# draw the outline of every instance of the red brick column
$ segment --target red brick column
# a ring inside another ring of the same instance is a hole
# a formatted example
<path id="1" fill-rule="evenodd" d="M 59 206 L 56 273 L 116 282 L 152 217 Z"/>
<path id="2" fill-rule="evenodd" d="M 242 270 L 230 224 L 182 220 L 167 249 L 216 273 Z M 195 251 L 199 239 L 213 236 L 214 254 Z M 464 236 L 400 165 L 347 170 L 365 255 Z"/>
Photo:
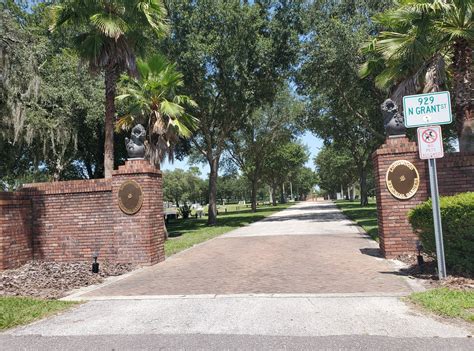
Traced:
<path id="1" fill-rule="evenodd" d="M 376 187 L 378 220 L 378 229 L 380 241 L 380 247 L 384 256 L 388 258 L 393 258 L 400 254 L 408 252 L 413 252 L 416 248 L 416 243 L 417 237 L 408 221 L 407 216 L 409 210 L 427 199 L 429 192 L 429 181 L 427 172 L 426 161 L 420 160 L 418 156 L 418 151 L 416 143 L 410 141 L 405 136 L 400 137 L 389 137 L 386 141 L 373 155 L 374 171 Z M 400 200 L 391 195 L 386 184 L 386 174 L 389 166 L 397 160 L 406 160 L 414 164 L 418 170 L 420 178 L 420 183 L 418 191 L 411 199 L 405 200 Z"/>
<path id="2" fill-rule="evenodd" d="M 165 235 L 164 230 L 163 208 L 162 175 L 160 171 L 154 167 L 146 160 L 130 160 L 113 173 L 112 182 L 112 201 L 114 209 L 114 223 L 113 227 L 114 235 L 114 246 L 116 249 L 116 262 L 131 262 L 144 265 L 154 264 L 165 259 L 164 248 Z M 121 184 L 128 180 L 133 180 L 137 182 L 142 189 L 143 195 L 143 204 L 141 208 L 137 213 L 130 215 L 123 213 L 119 207 L 118 192 Z"/>
<path id="3" fill-rule="evenodd" d="M 0 195 L 0 270 L 15 268 L 23 264 L 32 259 L 33 255 L 33 248 L 31 226 L 31 200 L 19 194 L 2 192 Z"/>

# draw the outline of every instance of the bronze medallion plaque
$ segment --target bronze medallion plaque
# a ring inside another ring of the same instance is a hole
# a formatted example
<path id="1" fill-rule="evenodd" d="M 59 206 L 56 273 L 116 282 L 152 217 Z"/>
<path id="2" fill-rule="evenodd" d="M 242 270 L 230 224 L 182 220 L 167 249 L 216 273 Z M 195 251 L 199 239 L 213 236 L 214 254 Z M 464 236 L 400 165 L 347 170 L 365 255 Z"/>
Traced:
<path id="1" fill-rule="evenodd" d="M 143 203 L 143 194 L 142 190 L 140 186 L 136 181 L 132 180 L 128 180 L 123 183 L 120 187 L 118 192 L 118 196 L 119 206 L 122 211 L 127 214 L 132 215 L 139 211 Z"/>
<path id="2" fill-rule="evenodd" d="M 387 171 L 386 176 L 386 182 L 389 192 L 395 197 L 402 200 L 406 200 L 409 199 L 415 195 L 419 187 L 420 180 L 419 178 L 419 174 L 415 166 L 411 162 L 404 160 L 399 160 L 392 163 Z"/>

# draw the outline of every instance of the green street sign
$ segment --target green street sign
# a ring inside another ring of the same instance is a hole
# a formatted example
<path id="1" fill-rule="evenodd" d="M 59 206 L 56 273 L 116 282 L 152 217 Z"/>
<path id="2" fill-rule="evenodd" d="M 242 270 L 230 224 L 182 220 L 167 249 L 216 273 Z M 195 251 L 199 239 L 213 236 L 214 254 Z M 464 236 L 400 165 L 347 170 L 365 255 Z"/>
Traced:
<path id="1" fill-rule="evenodd" d="M 413 128 L 422 126 L 448 124 L 452 123 L 451 103 L 449 91 L 442 91 L 444 92 L 439 92 L 406 96 L 403 99 L 404 122 L 406 128 Z"/>

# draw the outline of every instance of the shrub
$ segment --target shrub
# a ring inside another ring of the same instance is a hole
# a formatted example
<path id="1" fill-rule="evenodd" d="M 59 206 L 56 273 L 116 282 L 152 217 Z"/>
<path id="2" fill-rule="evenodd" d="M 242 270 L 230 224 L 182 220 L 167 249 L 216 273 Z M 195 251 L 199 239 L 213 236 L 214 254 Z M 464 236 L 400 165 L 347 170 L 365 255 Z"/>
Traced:
<path id="1" fill-rule="evenodd" d="M 192 210 L 191 209 L 187 204 L 182 205 L 184 206 L 179 207 L 179 213 L 182 217 L 184 219 L 188 219 L 190 215 Z"/>
<path id="2" fill-rule="evenodd" d="M 474 274 L 474 192 L 460 193 L 454 196 L 441 197 L 440 204 L 446 262 L 447 268 L 454 272 L 463 273 Z M 409 216 L 409 220 L 415 232 L 418 234 L 426 252 L 431 255 L 436 256 L 436 247 L 432 211 L 431 199 L 419 205 L 410 211 Z"/>

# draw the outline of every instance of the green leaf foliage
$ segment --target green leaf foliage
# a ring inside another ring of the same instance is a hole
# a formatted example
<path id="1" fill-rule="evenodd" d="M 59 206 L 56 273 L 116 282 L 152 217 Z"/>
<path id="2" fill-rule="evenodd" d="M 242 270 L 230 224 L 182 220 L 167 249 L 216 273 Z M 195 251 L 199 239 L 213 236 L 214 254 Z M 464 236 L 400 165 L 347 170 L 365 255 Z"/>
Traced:
<path id="1" fill-rule="evenodd" d="M 440 204 L 445 252 L 447 268 L 454 272 L 474 274 L 474 192 L 470 192 L 451 196 L 441 197 Z M 434 256 L 436 255 L 436 247 L 433 220 L 432 211 L 432 203 L 430 199 L 410 211 L 409 220 L 413 228 L 420 238 L 427 253 Z"/>
<path id="2" fill-rule="evenodd" d="M 297 142 L 291 141 L 278 145 L 272 153 L 267 156 L 263 162 L 262 173 L 264 181 L 274 189 L 278 186 L 282 186 L 287 181 L 289 181 L 292 177 L 296 176 L 303 166 L 308 160 L 308 152 L 305 146 Z"/>
<path id="3" fill-rule="evenodd" d="M 473 112 L 472 98 L 468 92 L 472 90 L 472 51 L 474 40 L 474 0 L 404 0 L 395 2 L 393 7 L 373 17 L 380 30 L 364 44 L 362 51 L 367 57 L 359 72 L 361 77 L 373 76 L 378 87 L 388 92 L 392 98 L 401 109 L 403 96 L 445 90 L 450 90 L 453 97 L 453 105 L 456 116 L 456 131 L 461 151 L 472 151 L 474 143 L 470 116 Z"/>
<path id="4" fill-rule="evenodd" d="M 319 187 L 332 195 L 341 191 L 341 187 L 344 189 L 355 182 L 357 178 L 357 166 L 350 153 L 346 150 L 338 150 L 333 146 L 329 145 L 323 147 L 314 160 L 314 162 L 319 179 Z"/>
<path id="5" fill-rule="evenodd" d="M 28 182 L 77 178 L 95 178 L 103 175 L 103 169 L 101 165 L 103 158 L 103 84 L 100 77 L 92 77 L 83 65 L 75 52 L 67 47 L 68 37 L 48 32 L 45 5 L 35 7 L 29 12 L 20 12 L 25 16 L 18 20 L 10 9 L 0 12 L 3 31 L 0 35 L 1 48 L 5 56 L 3 84 L 0 84 L 1 106 L 0 158 L 0 177 L 5 188 L 17 188 L 21 183 Z"/>
<path id="6" fill-rule="evenodd" d="M 285 83 L 291 69 L 297 58 L 301 28 L 300 13 L 302 1 L 266 1 L 252 2 L 233 0 L 209 0 L 199 1 L 177 0 L 166 0 L 171 27 L 171 34 L 164 42 L 163 49 L 167 55 L 177 62 L 178 68 L 183 74 L 185 86 L 184 94 L 192 96 L 198 105 L 193 114 L 200 122 L 199 127 L 192 139 L 193 146 L 200 157 L 210 164 L 210 207 L 209 224 L 215 224 L 217 181 L 220 160 L 231 134 L 246 124 L 253 112 L 265 104 L 273 101 L 281 85 Z"/>
<path id="7" fill-rule="evenodd" d="M 148 133 L 147 157 L 158 167 L 167 155 L 170 161 L 174 159 L 174 148 L 180 138 L 189 138 L 198 125 L 198 120 L 186 112 L 186 108 L 197 108 L 196 102 L 187 96 L 177 94 L 178 90 L 183 87 L 183 75 L 176 70 L 176 65 L 169 63 L 167 59 L 161 55 L 155 55 L 146 60 L 137 59 L 138 77 L 124 75 L 121 79 L 120 89 L 122 94 L 115 98 L 124 105 L 122 115 L 116 125 L 117 130 L 123 129 L 128 130 L 138 123 L 146 124 Z"/>
<path id="8" fill-rule="evenodd" d="M 142 53 L 147 42 L 151 38 L 147 29 L 150 28 L 160 36 L 167 32 L 168 28 L 165 22 L 166 11 L 161 0 L 78 0 L 64 0 L 50 7 L 50 30 L 54 31 L 59 27 L 74 28 L 75 36 L 74 42 L 80 56 L 89 63 L 90 67 L 93 71 L 99 71 L 107 69 L 116 69 L 120 72 L 124 70 L 135 71 L 135 55 Z"/>
<path id="9" fill-rule="evenodd" d="M 171 202 L 179 206 L 187 202 L 196 203 L 194 202 L 200 203 L 205 196 L 205 192 L 207 191 L 207 183 L 199 177 L 199 172 L 197 168 L 192 168 L 187 171 L 180 169 L 176 169 L 172 171 L 165 171 L 163 174 L 163 192 L 164 200 Z"/>
<path id="10" fill-rule="evenodd" d="M 367 202 L 367 176 L 370 172 L 372 153 L 385 141 L 380 105 L 385 98 L 384 94 L 376 87 L 373 79 L 360 79 L 359 74 L 360 65 L 367 59 L 366 53 L 360 50 L 360 44 L 377 28 L 367 17 L 384 9 L 387 2 L 359 1 L 348 1 L 316 2 L 312 3 L 306 16 L 306 21 L 308 34 L 303 43 L 302 63 L 297 76 L 299 93 L 307 97 L 306 115 L 301 123 L 322 139 L 326 145 L 332 145 L 342 154 L 352 158 L 356 167 L 349 167 L 354 173 L 350 178 L 359 179 L 362 205 Z M 328 191 L 332 192 L 335 186 L 327 184 Z M 379 64 L 371 61 L 370 65 Z M 368 63 L 364 69 L 368 69 Z"/>

